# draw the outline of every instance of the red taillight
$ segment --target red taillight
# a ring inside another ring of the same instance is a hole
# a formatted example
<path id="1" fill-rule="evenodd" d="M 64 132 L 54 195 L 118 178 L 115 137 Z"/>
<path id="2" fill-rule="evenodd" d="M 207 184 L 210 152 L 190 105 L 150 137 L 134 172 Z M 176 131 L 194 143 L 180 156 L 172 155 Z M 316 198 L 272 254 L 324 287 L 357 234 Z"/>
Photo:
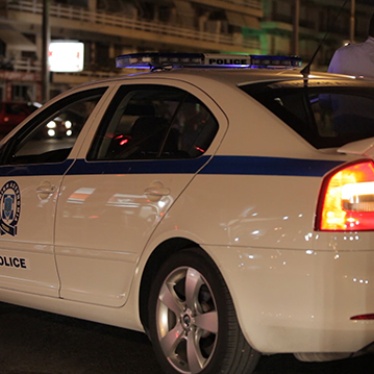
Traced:
<path id="1" fill-rule="evenodd" d="M 331 173 L 325 177 L 320 194 L 316 220 L 316 229 L 322 231 L 345 231 L 374 230 L 374 163 L 370 160 L 362 160 L 358 162 L 346 165 L 342 168 Z"/>
<path id="2" fill-rule="evenodd" d="M 358 321 L 374 320 L 374 313 L 368 313 L 370 314 L 365 314 L 353 316 L 349 319 L 351 320 Z"/>

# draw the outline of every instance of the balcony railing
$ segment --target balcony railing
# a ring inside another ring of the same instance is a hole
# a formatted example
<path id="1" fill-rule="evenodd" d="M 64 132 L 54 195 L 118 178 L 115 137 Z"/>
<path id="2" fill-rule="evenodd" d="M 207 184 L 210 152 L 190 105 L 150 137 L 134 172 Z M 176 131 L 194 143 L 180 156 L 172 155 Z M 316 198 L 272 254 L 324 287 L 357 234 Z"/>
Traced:
<path id="1" fill-rule="evenodd" d="M 260 9 L 262 8 L 260 0 L 226 0 L 227 3 L 232 3 L 236 5 L 247 6 L 253 8 Z"/>
<path id="2" fill-rule="evenodd" d="M 230 4 L 242 6 L 254 9 L 262 9 L 261 0 L 225 0 L 226 3 L 230 3 Z"/>
<path id="3" fill-rule="evenodd" d="M 66 19 L 83 23 L 89 23 L 95 31 L 100 30 L 100 26 L 104 25 L 118 28 L 118 35 L 124 34 L 125 29 L 129 29 L 136 31 L 148 32 L 154 35 L 161 34 L 176 38 L 180 38 L 184 40 L 194 40 L 208 43 L 212 43 L 212 47 L 221 45 L 234 46 L 241 50 L 247 49 L 252 50 L 257 50 L 261 47 L 258 39 L 250 39 L 244 38 L 240 35 L 204 32 L 191 28 L 181 27 L 177 25 L 171 25 L 160 22 L 152 22 L 129 18 L 122 14 L 118 15 L 109 13 L 99 10 L 95 11 L 91 11 L 84 8 L 59 4 L 50 4 L 50 17 L 55 17 L 61 19 Z M 17 1 L 7 0 L 7 9 L 9 10 L 42 15 L 43 11 L 43 6 L 42 2 L 35 0 L 25 0 Z M 241 3 L 246 3 L 248 2 L 237 0 L 231 0 L 232 2 Z M 256 3 L 256 0 L 251 0 Z"/>

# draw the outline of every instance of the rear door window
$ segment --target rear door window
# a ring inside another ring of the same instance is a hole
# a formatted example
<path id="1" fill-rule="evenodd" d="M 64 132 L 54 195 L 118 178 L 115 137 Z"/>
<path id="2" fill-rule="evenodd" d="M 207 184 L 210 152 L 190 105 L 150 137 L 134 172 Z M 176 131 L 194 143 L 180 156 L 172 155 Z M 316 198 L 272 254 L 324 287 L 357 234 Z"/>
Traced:
<path id="1" fill-rule="evenodd" d="M 205 153 L 218 131 L 218 123 L 210 111 L 198 98 L 183 90 L 169 86 L 155 85 L 137 85 L 135 86 L 124 86 L 120 88 L 108 109 L 104 117 L 89 154 L 89 160 L 118 160 L 195 158 Z"/>

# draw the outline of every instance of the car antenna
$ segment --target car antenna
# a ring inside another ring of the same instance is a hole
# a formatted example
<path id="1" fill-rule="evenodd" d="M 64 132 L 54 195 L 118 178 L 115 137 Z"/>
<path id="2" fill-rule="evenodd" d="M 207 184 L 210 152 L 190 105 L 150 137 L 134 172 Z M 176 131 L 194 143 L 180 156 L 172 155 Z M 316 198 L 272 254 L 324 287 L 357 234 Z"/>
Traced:
<path id="1" fill-rule="evenodd" d="M 303 75 L 304 79 L 304 84 L 307 85 L 308 79 L 309 73 L 310 75 L 311 66 L 313 63 L 317 55 L 325 41 L 327 37 L 330 33 L 329 29 L 328 31 L 326 31 L 323 37 L 319 43 L 314 53 L 311 58 L 307 64 L 300 72 Z M 349 0 L 344 0 L 343 4 L 342 5 L 339 10 L 339 11 L 332 24 L 331 29 L 334 29 L 335 24 L 337 20 L 339 18 L 342 11 L 345 7 L 348 1 Z"/>

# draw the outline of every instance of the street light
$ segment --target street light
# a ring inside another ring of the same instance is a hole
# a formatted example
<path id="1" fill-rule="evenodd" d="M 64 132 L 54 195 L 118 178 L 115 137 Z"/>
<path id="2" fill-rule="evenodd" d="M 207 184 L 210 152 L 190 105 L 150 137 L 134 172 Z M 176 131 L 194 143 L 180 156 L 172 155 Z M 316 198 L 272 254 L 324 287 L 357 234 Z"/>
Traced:
<path id="1" fill-rule="evenodd" d="M 50 32 L 49 18 L 50 0 L 43 0 L 43 7 L 42 30 L 42 74 L 41 78 L 42 84 L 42 98 L 43 102 L 48 101 L 50 88 L 49 82 L 50 78 L 49 65 L 48 61 L 49 57 Z"/>
<path id="2" fill-rule="evenodd" d="M 299 30 L 300 10 L 300 0 L 295 0 L 294 10 L 293 21 L 294 19 L 293 28 L 293 49 L 292 53 L 295 55 L 299 55 Z"/>
<path id="3" fill-rule="evenodd" d="M 350 18 L 350 35 L 349 37 L 350 43 L 354 43 L 355 35 L 355 0 L 351 0 Z"/>

